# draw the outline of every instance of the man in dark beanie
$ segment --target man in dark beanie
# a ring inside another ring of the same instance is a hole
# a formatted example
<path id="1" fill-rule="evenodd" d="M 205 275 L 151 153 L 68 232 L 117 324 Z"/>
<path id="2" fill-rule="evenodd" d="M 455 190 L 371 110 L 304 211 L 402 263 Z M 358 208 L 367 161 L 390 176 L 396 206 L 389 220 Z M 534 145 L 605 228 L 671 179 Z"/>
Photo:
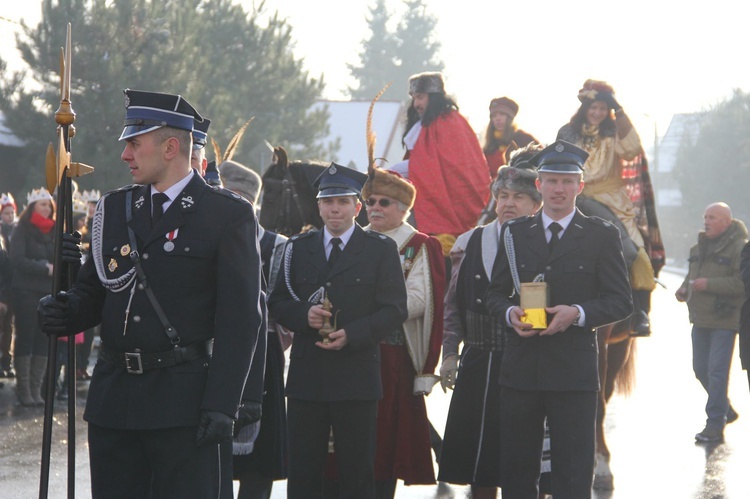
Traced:
<path id="1" fill-rule="evenodd" d="M 417 191 L 413 212 L 417 230 L 437 237 L 441 242 L 446 257 L 457 236 L 474 227 L 489 197 L 489 186 L 490 178 L 485 158 L 476 135 L 466 120 L 458 111 L 458 107 L 454 100 L 446 94 L 442 74 L 435 72 L 415 74 L 409 81 L 409 94 L 412 100 L 407 112 L 404 135 L 402 141 L 406 149 L 405 161 L 396 165 L 392 168 L 413 183 Z M 447 203 L 447 199 L 460 199 L 462 203 Z"/>

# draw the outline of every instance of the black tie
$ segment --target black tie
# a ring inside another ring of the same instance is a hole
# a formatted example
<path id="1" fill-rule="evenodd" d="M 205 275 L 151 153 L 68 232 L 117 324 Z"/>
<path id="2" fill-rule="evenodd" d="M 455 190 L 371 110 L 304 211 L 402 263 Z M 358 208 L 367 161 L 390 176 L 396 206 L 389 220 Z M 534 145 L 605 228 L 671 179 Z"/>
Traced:
<path id="1" fill-rule="evenodd" d="M 549 250 L 550 254 L 553 252 L 556 245 L 559 241 L 559 233 L 562 229 L 562 226 L 556 222 L 552 222 L 548 227 L 552 235 L 549 242 Z"/>
<path id="2" fill-rule="evenodd" d="M 169 201 L 169 197 L 163 193 L 157 193 L 152 196 L 152 226 L 156 226 L 158 222 L 164 213 L 163 206 L 165 202 Z"/>
<path id="3" fill-rule="evenodd" d="M 331 239 L 332 248 L 329 257 L 328 262 L 329 268 L 332 268 L 339 257 L 342 251 L 340 247 L 341 239 L 337 237 Z"/>

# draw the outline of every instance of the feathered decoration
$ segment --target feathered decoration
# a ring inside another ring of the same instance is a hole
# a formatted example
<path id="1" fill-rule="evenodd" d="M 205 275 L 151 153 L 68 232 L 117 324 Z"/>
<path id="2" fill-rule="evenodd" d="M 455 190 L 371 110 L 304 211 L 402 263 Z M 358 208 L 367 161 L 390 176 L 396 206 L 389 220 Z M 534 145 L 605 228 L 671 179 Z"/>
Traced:
<path id="1" fill-rule="evenodd" d="M 366 125 L 366 139 L 368 163 L 368 175 L 372 178 L 374 174 L 375 162 L 374 153 L 376 140 L 376 136 L 372 129 L 372 117 L 374 106 L 375 104 L 387 89 L 391 86 L 392 82 L 388 82 L 383 88 L 374 98 L 371 103 L 368 110 Z"/>
<path id="2" fill-rule="evenodd" d="M 211 141 L 215 156 L 217 165 L 221 164 L 232 159 L 241 140 L 248 126 L 255 119 L 252 117 L 244 123 L 235 134 L 229 142 L 223 156 L 221 148 L 215 140 L 211 136 Z"/>

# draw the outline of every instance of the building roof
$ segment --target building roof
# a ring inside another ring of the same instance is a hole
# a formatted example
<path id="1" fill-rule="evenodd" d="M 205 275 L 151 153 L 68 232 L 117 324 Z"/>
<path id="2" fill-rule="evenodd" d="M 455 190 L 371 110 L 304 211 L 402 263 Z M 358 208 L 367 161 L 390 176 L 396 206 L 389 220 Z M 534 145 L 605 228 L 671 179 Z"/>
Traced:
<path id="1" fill-rule="evenodd" d="M 662 138 L 659 148 L 658 157 L 658 172 L 663 173 L 672 172 L 676 161 L 677 153 L 683 140 L 688 140 L 694 143 L 700 131 L 702 121 L 705 116 L 706 112 L 699 112 L 695 113 L 689 113 L 675 114 L 672 119 L 665 134 Z"/>
<path id="2" fill-rule="evenodd" d="M 337 163 L 355 168 L 360 171 L 367 171 L 366 126 L 367 113 L 370 105 L 370 101 L 335 101 L 323 100 L 315 103 L 312 109 L 318 109 L 327 105 L 330 116 L 329 120 L 330 134 L 319 142 L 323 145 L 327 145 L 340 139 L 340 147 L 333 160 Z M 388 164 L 394 164 L 402 160 L 405 151 L 401 144 L 403 110 L 401 102 L 393 101 L 377 101 L 373 111 L 372 124 L 376 137 L 375 158 L 384 158 Z"/>
<path id="3" fill-rule="evenodd" d="M 5 124 L 5 117 L 1 111 L 0 114 L 0 146 L 11 147 L 23 147 L 24 141 L 15 136 Z"/>

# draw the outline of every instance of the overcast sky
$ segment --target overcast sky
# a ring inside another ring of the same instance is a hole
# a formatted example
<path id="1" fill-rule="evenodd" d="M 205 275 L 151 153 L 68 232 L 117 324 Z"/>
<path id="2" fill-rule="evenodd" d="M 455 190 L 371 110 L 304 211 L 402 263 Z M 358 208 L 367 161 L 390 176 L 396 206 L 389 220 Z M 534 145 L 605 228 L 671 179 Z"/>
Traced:
<path id="1" fill-rule="evenodd" d="M 443 46 L 440 54 L 445 64 L 446 87 L 478 133 L 485 127 L 488 120 L 487 107 L 491 98 L 506 95 L 521 104 L 516 123 L 545 142 L 553 141 L 558 128 L 566 122 L 578 107 L 577 92 L 586 78 L 605 79 L 615 87 L 617 97 L 637 127 L 647 148 L 653 141 L 655 124 L 663 135 L 673 114 L 704 110 L 729 96 L 735 87 L 750 92 L 750 68 L 744 54 L 750 46 L 750 35 L 744 15 L 739 15 L 737 0 L 713 0 L 710 4 L 669 0 L 631 0 L 627 2 L 607 2 L 591 0 L 496 2 L 481 0 L 428 0 L 429 9 L 438 19 L 437 35 Z M 344 89 L 352 82 L 345 64 L 358 62 L 361 41 L 368 36 L 366 18 L 374 0 L 266 0 L 265 9 L 288 19 L 296 42 L 294 51 L 314 77 L 324 74 L 327 85 L 324 98 L 345 99 Z M 1 18 L 38 23 L 41 2 L 2 0 Z M 5 58 L 14 48 L 10 22 L 0 19 L 0 47 Z M 397 15 L 404 11 L 401 0 L 388 0 L 389 9 Z M 245 7 L 252 7 L 252 0 L 242 0 Z M 406 82 L 393 82 L 401 86 L 406 94 Z"/>

